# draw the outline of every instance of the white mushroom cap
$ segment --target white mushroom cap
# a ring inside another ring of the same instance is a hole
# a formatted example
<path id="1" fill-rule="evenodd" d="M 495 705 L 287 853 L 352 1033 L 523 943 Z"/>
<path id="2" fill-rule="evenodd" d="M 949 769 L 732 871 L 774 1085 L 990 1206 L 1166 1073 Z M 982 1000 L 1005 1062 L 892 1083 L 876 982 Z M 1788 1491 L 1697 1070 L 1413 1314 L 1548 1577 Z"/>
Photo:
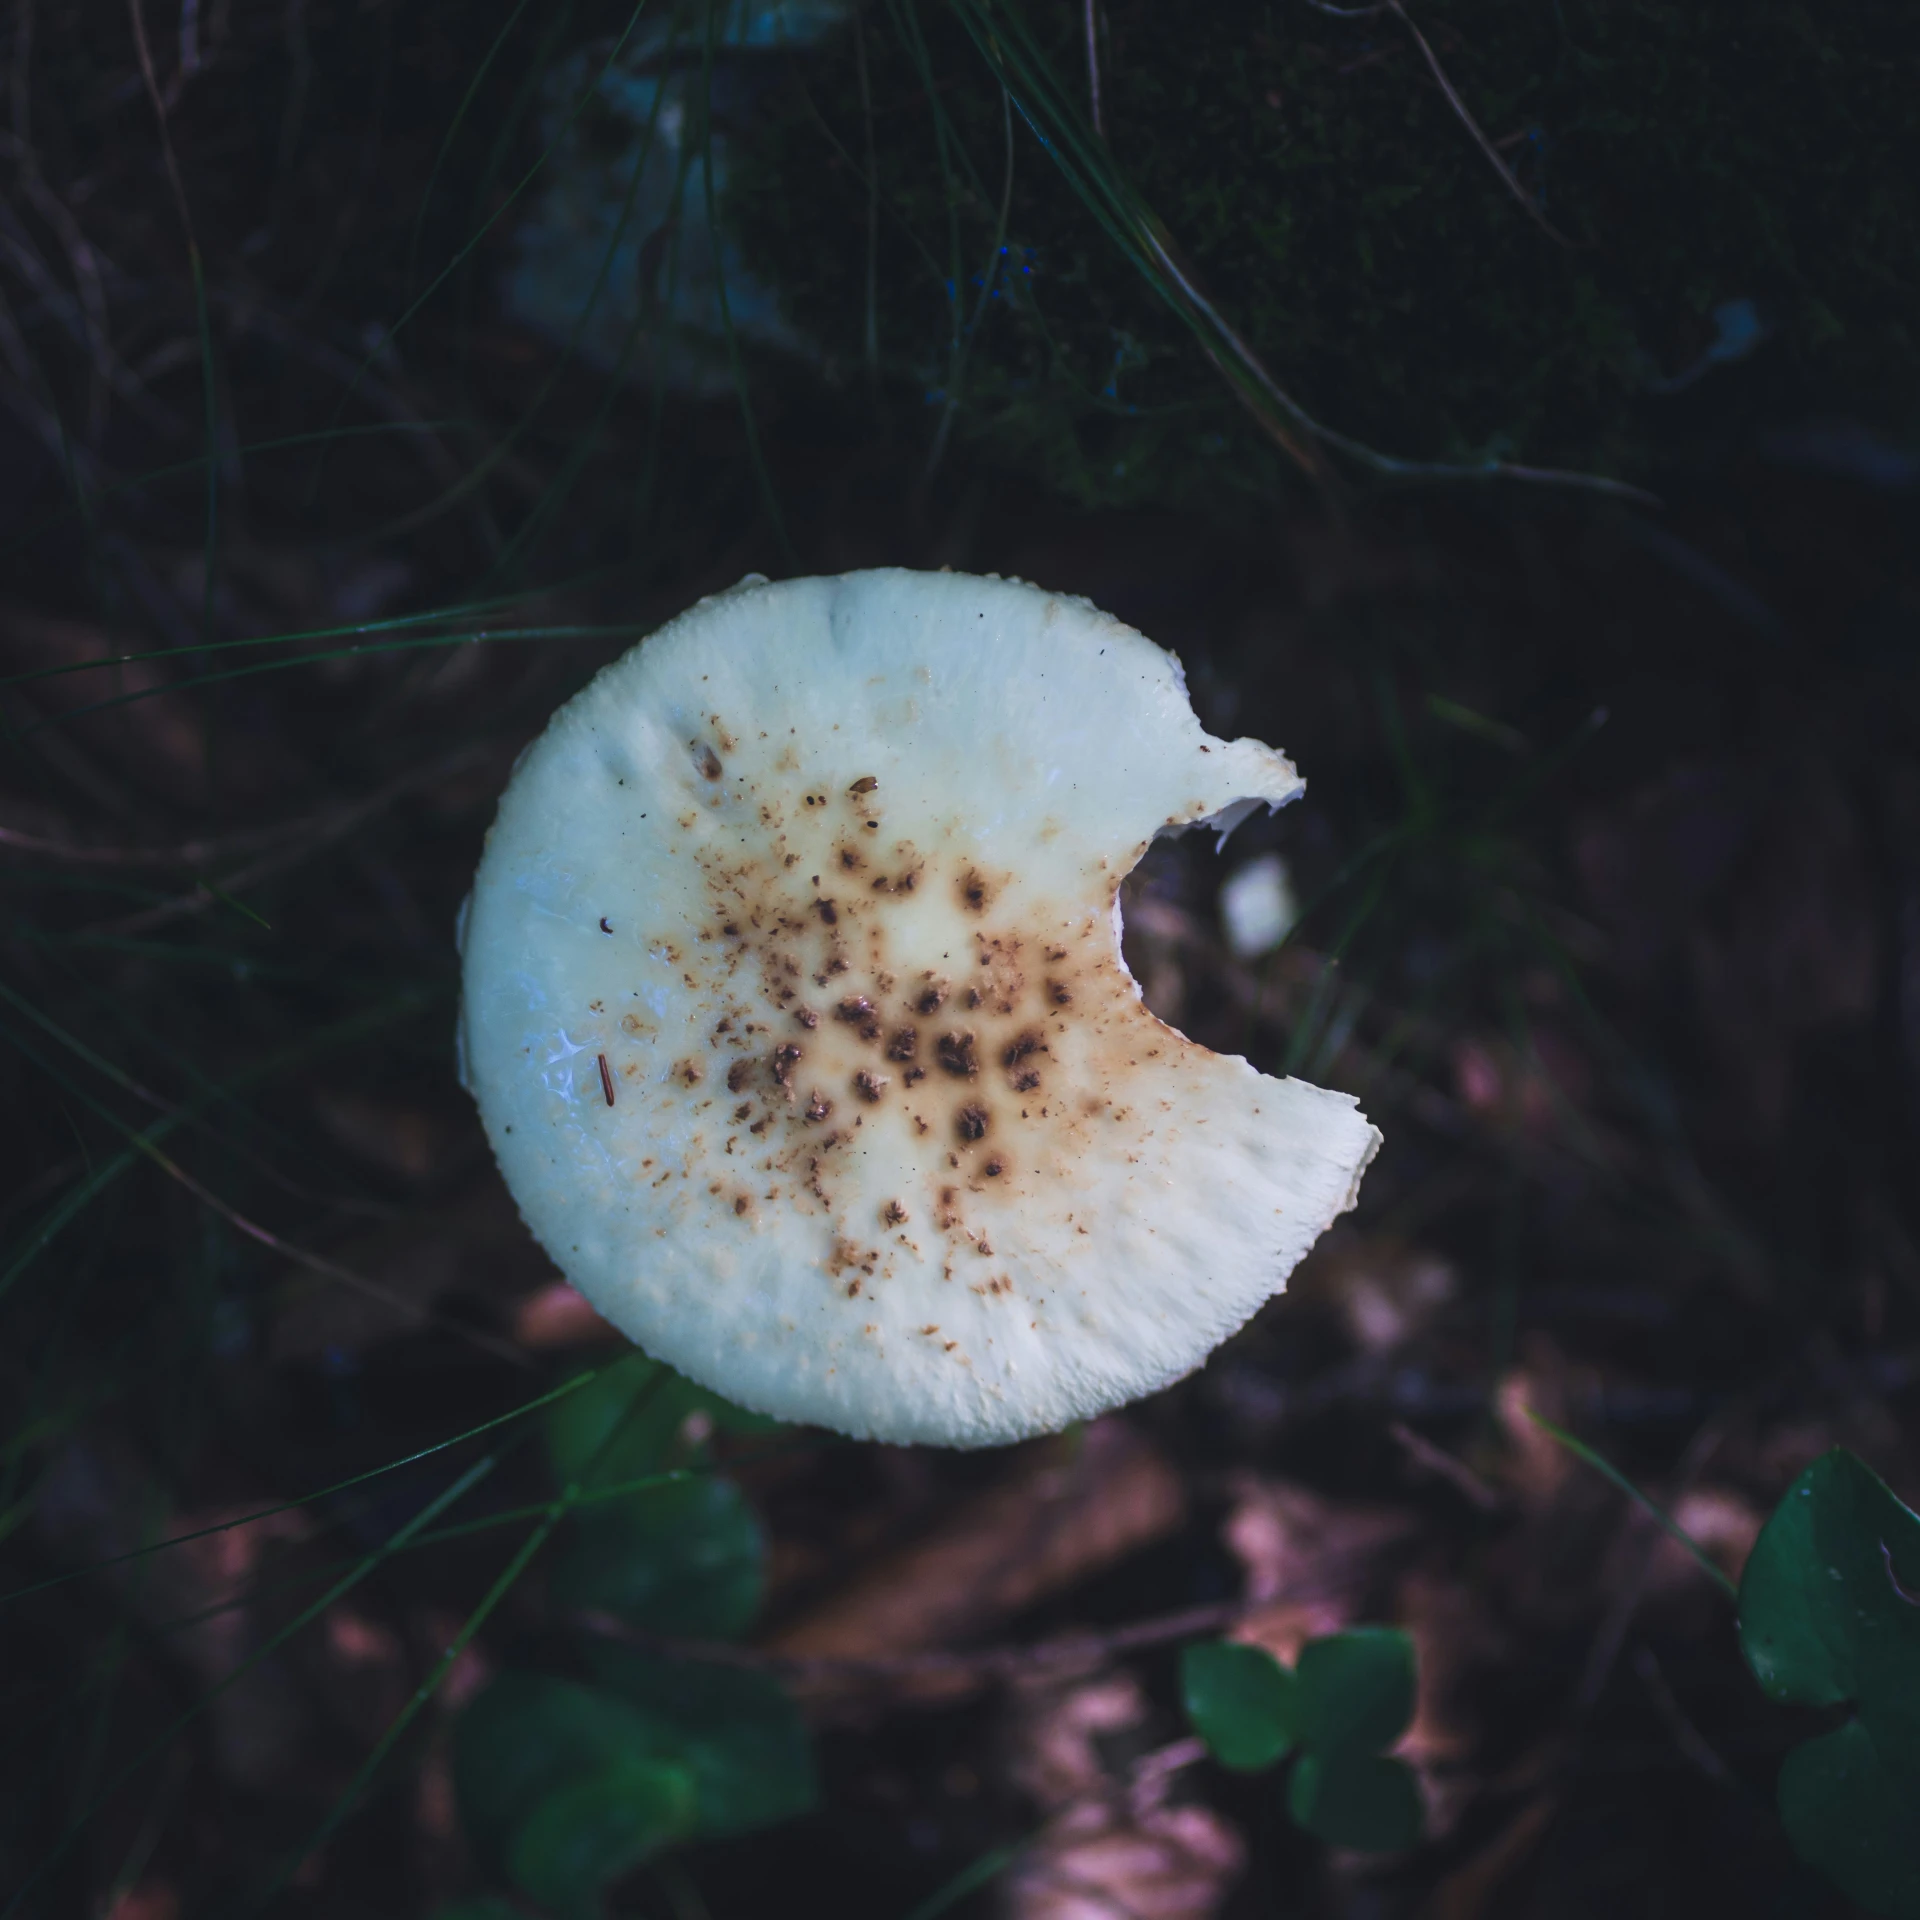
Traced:
<path id="1" fill-rule="evenodd" d="M 507 1182 L 536 1237 L 593 1306 L 656 1357 L 750 1409 L 867 1438 L 976 1447 L 1055 1429 L 1159 1388 L 1192 1370 L 1268 1298 L 1354 1192 L 1380 1138 L 1351 1099 L 1205 1051 L 1148 1013 L 1119 953 L 1118 886 L 1157 833 L 1284 803 L 1302 788 L 1288 760 L 1259 742 L 1212 740 L 1195 719 L 1174 657 L 1087 603 L 1007 580 L 889 570 L 741 587 L 702 602 L 608 668 L 561 710 L 517 766 L 483 855 L 464 925 L 464 1067 Z"/>

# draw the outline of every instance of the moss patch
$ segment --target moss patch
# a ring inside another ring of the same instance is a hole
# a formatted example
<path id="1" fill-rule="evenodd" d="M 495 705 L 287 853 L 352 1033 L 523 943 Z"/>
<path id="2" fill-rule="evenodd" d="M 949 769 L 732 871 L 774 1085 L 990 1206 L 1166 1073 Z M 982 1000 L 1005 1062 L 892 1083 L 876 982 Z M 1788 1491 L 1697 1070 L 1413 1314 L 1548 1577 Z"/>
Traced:
<path id="1" fill-rule="evenodd" d="M 1415 16 L 1467 105 L 1568 245 L 1528 220 L 1444 98 L 1405 26 L 1390 14 L 1337 20 L 1302 3 L 1174 10 L 1126 0 L 1109 7 L 1103 76 L 1111 153 L 1168 225 L 1219 306 L 1288 389 L 1321 420 L 1396 455 L 1473 460 L 1495 454 L 1643 478 L 1764 413 L 1832 406 L 1903 426 L 1920 412 L 1914 353 L 1920 254 L 1920 119 L 1911 112 L 1920 38 L 1896 6 L 1504 0 L 1475 9 L 1421 6 Z M 867 329 L 869 128 L 880 184 L 873 329 L 885 373 L 919 387 L 928 406 L 1092 504 L 1209 499 L 1271 482 L 1285 464 L 1245 419 L 1183 329 L 1097 226 L 1017 113 L 1005 239 L 996 239 L 1009 151 L 1002 94 L 953 15 L 901 3 L 866 14 L 867 113 L 851 34 L 808 56 L 736 180 L 731 217 L 796 318 L 843 368 L 859 367 Z M 1045 8 L 1028 22 L 1074 98 L 1086 92 L 1078 9 Z M 1730 364 L 1708 361 L 1720 308 L 1747 302 L 1763 337 Z"/>

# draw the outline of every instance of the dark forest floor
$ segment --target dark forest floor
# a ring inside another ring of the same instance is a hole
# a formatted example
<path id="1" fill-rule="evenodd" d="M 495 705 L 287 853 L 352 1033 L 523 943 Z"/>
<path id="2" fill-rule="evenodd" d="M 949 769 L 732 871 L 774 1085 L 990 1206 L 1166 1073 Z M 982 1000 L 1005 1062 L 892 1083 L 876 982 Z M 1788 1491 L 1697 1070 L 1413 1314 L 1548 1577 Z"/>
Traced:
<path id="1" fill-rule="evenodd" d="M 1815 1721 L 1764 1705 L 1742 1666 L 1726 1598 L 1641 1511 L 1527 1417 L 1564 1425 L 1651 1495 L 1732 1576 L 1793 1476 L 1829 1445 L 1852 1447 L 1910 1501 L 1920 1485 L 1920 481 L 1870 415 L 1702 412 L 1657 507 L 1507 484 L 1096 511 L 962 434 L 928 476 L 938 409 L 771 365 L 755 378 L 758 475 L 735 398 L 618 389 L 504 317 L 479 270 L 392 340 L 414 214 L 484 35 L 432 13 L 313 14 L 313 88 L 284 159 L 286 20 L 228 18 L 168 107 L 209 315 L 201 335 L 182 224 L 124 13 L 42 7 L 13 120 L 0 419 L 0 701 L 0 1124 L 5 1130 L 0 1559 L 6 1607 L 0 1857 L 25 1911 L 156 1920 L 267 1908 L 299 1916 L 426 1916 L 485 1880 L 452 1799 L 448 1724 L 502 1665 L 571 1660 L 536 1557 L 350 1806 L 341 1796 L 522 1541 L 509 1524 L 390 1558 L 217 1694 L 224 1679 L 448 1485 L 472 1448 L 308 1498 L 505 1414 L 621 1350 L 520 1229 L 453 1068 L 454 917 L 512 759 L 562 697 L 665 616 L 739 577 L 894 564 L 1000 572 L 1087 597 L 1181 655 L 1205 725 L 1281 745 L 1309 780 L 1304 800 L 1215 850 L 1202 835 L 1157 846 L 1126 887 L 1126 954 L 1153 1010 L 1199 1042 L 1354 1092 L 1387 1136 L 1360 1202 L 1277 1299 L 1188 1382 L 1068 1438 L 977 1457 L 861 1446 L 817 1434 L 680 1436 L 742 1485 L 765 1527 L 764 1605 L 737 1658 L 786 1682 L 816 1738 L 818 1810 L 764 1830 L 675 1849 L 619 1887 L 620 1914 L 897 1920 L 977 1866 L 955 1915 L 1494 1917 L 1850 1910 L 1792 1859 L 1772 1809 L 1778 1761 Z M 1227 1627 L 1278 1651 L 1354 1622 L 1400 1623 L 1416 1640 L 1426 1841 L 1386 1861 L 1329 1852 L 1284 1820 L 1272 1779 L 1230 1775 L 1190 1750 L 1174 1675 L 1182 1640 Z M 1235 958 L 1221 931 L 1222 882 L 1273 852 L 1304 911 L 1278 952 Z M 343 104 L 328 47 L 363 30 L 389 119 L 378 143 Z M 537 1449 L 512 1450 L 461 1516 L 499 1516 L 548 1497 Z M 451 176 L 482 207 L 512 172 L 476 139 Z M 154 19 L 156 89 L 178 74 L 180 21 Z"/>

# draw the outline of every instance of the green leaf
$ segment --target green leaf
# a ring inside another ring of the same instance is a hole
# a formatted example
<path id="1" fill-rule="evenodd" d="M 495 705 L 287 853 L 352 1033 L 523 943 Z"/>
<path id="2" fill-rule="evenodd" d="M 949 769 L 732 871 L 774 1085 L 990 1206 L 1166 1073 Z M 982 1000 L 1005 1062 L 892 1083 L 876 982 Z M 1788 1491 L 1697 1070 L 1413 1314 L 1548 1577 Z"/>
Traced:
<path id="1" fill-rule="evenodd" d="M 1294 1736 L 1294 1676 L 1262 1647 L 1224 1641 L 1194 1643 L 1181 1650 L 1180 1671 L 1182 1698 L 1189 1720 L 1215 1760 L 1232 1770 L 1255 1771 L 1271 1766 L 1291 1748 Z"/>
<path id="2" fill-rule="evenodd" d="M 779 1684 L 761 1672 L 685 1660 L 670 1660 L 607 1642 L 595 1642 L 590 1655 L 601 1682 L 675 1746 L 695 1779 L 700 1832 L 712 1835 L 738 1834 L 810 1811 L 818 1801 L 818 1786 L 809 1736 L 797 1708 Z"/>
<path id="3" fill-rule="evenodd" d="M 1920 1803 L 1920 1597 L 1920 1522 L 1856 1456 L 1837 1448 L 1813 1462 L 1789 1490 L 1760 1533 L 1741 1581 L 1738 1624 L 1743 1653 L 1764 1690 L 1775 1700 L 1827 1707 L 1851 1704 L 1855 1716 L 1845 1725 L 1796 1749 L 1782 1766 L 1777 1791 L 1781 1817 L 1797 1853 L 1862 1904 L 1881 1913 L 1920 1916 L 1920 1852 L 1911 1841 Z"/>
<path id="4" fill-rule="evenodd" d="M 1289 1783 L 1288 1808 L 1298 1825 L 1331 1845 L 1359 1851 L 1384 1852 L 1411 1846 L 1421 1835 L 1423 1814 L 1418 1784 L 1411 1770 L 1398 1760 L 1353 1749 L 1326 1752 L 1308 1751 L 1296 1762 Z"/>
<path id="5" fill-rule="evenodd" d="M 566 1781 L 542 1798 L 516 1830 L 508 1850 L 507 1865 L 511 1878 L 537 1901 L 565 1912 L 586 1907 L 601 1888 L 625 1875 L 653 1852 L 692 1829 L 696 1787 L 688 1770 L 669 1761 L 625 1757 Z"/>
<path id="6" fill-rule="evenodd" d="M 696 1811 L 694 1782 L 671 1733 L 606 1692 L 556 1678 L 510 1671 L 496 1679 L 461 1714 L 454 1734 L 453 1773 L 463 1826 L 477 1854 L 540 1898 L 562 1903 L 579 1898 L 592 1862 L 615 1862 L 607 1877 L 623 1871 L 656 1847 L 692 1829 Z"/>
<path id="7" fill-rule="evenodd" d="M 706 1638 L 727 1637 L 746 1630 L 762 1598 L 764 1541 L 760 1524 L 736 1484 L 722 1478 L 700 1477 L 665 1483 L 575 1515 L 569 1540 L 554 1563 L 549 1592 L 561 1606 L 604 1611 L 649 1631 Z"/>
<path id="8" fill-rule="evenodd" d="M 1920 1593 L 1920 1522 L 1855 1455 L 1837 1448 L 1813 1462 L 1792 1486 L 1764 1527 L 1745 1568 L 1740 1590 L 1739 1629 L 1743 1653 L 1764 1690 L 1776 1700 L 1828 1706 L 1892 1690 L 1920 1709 L 1920 1604 L 1905 1595 Z"/>
<path id="9" fill-rule="evenodd" d="M 586 1386 L 557 1404 L 546 1421 L 549 1456 L 560 1485 L 579 1480 L 586 1491 L 645 1476 L 683 1462 L 676 1446 L 689 1415 L 702 1413 L 719 1429 L 738 1432 L 776 1431 L 780 1423 L 737 1407 L 637 1351 L 602 1372 Z"/>
<path id="10" fill-rule="evenodd" d="M 1802 1744 L 1786 1757 L 1778 1782 L 1778 1808 L 1790 1840 L 1798 1856 L 1832 1880 L 1848 1897 L 1874 1913 L 1909 1920 L 1920 1915 L 1920 1848 L 1915 1842 L 1916 1823 L 1920 1823 L 1920 1795 L 1911 1776 L 1888 1765 L 1876 1747 L 1870 1727 L 1857 1718 L 1829 1734 Z"/>
<path id="11" fill-rule="evenodd" d="M 1303 1746 L 1323 1752 L 1377 1753 L 1393 1745 L 1411 1721 L 1415 1696 L 1415 1655 L 1410 1637 L 1398 1629 L 1357 1628 L 1307 1642 L 1297 1662 L 1295 1735 Z"/>

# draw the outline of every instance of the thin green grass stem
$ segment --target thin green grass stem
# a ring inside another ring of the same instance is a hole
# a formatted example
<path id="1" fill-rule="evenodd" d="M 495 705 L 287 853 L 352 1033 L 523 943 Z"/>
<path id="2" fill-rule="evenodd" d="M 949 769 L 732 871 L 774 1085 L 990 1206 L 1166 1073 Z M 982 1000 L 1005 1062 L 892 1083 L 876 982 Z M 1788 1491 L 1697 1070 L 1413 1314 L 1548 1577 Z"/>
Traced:
<path id="1" fill-rule="evenodd" d="M 487 1421 L 438 1442 L 292 1500 L 85 1565 L 0 1596 L 0 1606 L 134 1560 L 316 1504 L 497 1429 L 549 1405 L 596 1379 L 597 1369 L 573 1377 L 560 1386 Z"/>
<path id="2" fill-rule="evenodd" d="M 1739 1595 L 1737 1584 L 1725 1573 L 1698 1542 L 1675 1522 L 1660 1506 L 1589 1445 L 1530 1408 L 1523 1408 L 1526 1418 L 1576 1458 L 1593 1469 L 1648 1514 L 1692 1558 L 1726 1596 L 1737 1604 Z"/>
<path id="3" fill-rule="evenodd" d="M 441 140 L 415 215 L 402 285 L 404 291 L 410 292 L 418 267 L 419 255 L 428 210 L 442 170 L 488 75 L 526 10 L 530 0 L 518 0 L 513 11 L 494 39 L 474 72 Z"/>
<path id="4" fill-rule="evenodd" d="M 302 1847 L 287 1857 L 260 1896 L 246 1907 L 248 1916 L 260 1913 L 274 1901 L 302 1865 L 343 1823 L 409 1726 L 439 1688 L 449 1671 L 561 1522 L 582 1497 L 586 1481 L 603 1458 L 651 1404 L 669 1374 L 661 1368 L 652 1375 L 597 1446 L 580 1471 L 543 1510 L 541 1520 L 483 1596 L 419 1686 Z"/>
<path id="5" fill-rule="evenodd" d="M 207 1708 L 314 1619 L 377 1569 L 399 1546 L 471 1490 L 497 1464 L 494 1455 L 479 1460 L 384 1543 L 357 1562 L 354 1568 L 203 1694 L 100 1788 L 33 1871 L 29 1874 L 3 1912 L 10 1915 L 30 1891 L 56 1867 L 86 1827 L 119 1788 L 170 1747 L 177 1736 Z M 100 1711 L 104 1714 L 111 1700 L 102 1700 Z"/>
<path id="6" fill-rule="evenodd" d="M 712 70 L 719 9 L 710 4 L 705 8 L 701 71 L 701 142 L 705 159 L 702 171 L 705 210 L 714 274 L 715 292 L 730 372 L 736 389 L 750 466 L 779 551 L 789 568 L 799 565 L 786 529 L 785 520 L 765 459 L 729 303 L 721 234 L 716 205 L 712 135 Z"/>
<path id="7" fill-rule="evenodd" d="M 183 1105 L 134 1137 L 134 1142 L 103 1162 L 55 1205 L 26 1237 L 0 1275 L 0 1297 L 4 1297 L 37 1256 L 106 1188 L 141 1161 L 145 1152 L 188 1121 L 198 1117 L 216 1098 L 228 1097 L 322 1053 L 358 1039 L 407 1014 L 419 1011 L 442 997 L 447 988 L 409 988 L 385 1002 L 320 1030 L 295 1046 L 283 1049 L 223 1084 L 221 1088 Z"/>
<path id="8" fill-rule="evenodd" d="M 338 423 L 365 373 L 371 368 L 385 343 L 394 339 L 481 244 L 538 175 L 595 93 L 640 20 L 647 0 L 638 0 L 599 71 L 577 97 L 560 129 L 527 170 L 429 284 L 405 309 L 385 334 L 381 343 L 368 350 L 338 403 L 334 424 Z M 325 463 L 324 450 L 309 487 L 308 506 L 316 501 Z"/>
<path id="9" fill-rule="evenodd" d="M 904 1920 L 936 1920 L 972 1894 L 989 1885 L 1011 1866 L 1039 1835 L 1035 1834 L 987 1851 L 909 1911 Z"/>

